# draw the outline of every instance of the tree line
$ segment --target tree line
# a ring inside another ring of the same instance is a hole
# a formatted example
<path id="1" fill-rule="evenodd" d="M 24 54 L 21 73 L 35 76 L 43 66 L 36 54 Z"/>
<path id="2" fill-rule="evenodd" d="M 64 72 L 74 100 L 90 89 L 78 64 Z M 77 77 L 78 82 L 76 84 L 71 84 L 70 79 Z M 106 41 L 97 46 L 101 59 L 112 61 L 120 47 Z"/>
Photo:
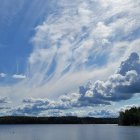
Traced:
<path id="1" fill-rule="evenodd" d="M 69 116 L 53 117 L 36 117 L 20 116 L 6 116 L 4 117 L 0 117 L 0 124 L 117 124 L 118 122 L 118 118 L 101 118 L 85 117 L 81 117 Z"/>
<path id="2" fill-rule="evenodd" d="M 119 124 L 122 125 L 140 125 L 140 107 L 133 107 L 129 109 L 127 109 L 123 112 L 122 110 L 120 113 L 119 120 Z"/>

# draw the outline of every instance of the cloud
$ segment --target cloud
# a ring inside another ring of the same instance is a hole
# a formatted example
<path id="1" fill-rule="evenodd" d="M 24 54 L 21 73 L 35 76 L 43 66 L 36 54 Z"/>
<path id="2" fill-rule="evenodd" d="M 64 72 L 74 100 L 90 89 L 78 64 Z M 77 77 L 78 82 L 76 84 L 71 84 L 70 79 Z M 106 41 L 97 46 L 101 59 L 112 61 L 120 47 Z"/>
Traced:
<path id="1" fill-rule="evenodd" d="M 134 107 L 138 107 L 140 106 L 136 104 L 132 104 L 130 105 L 126 105 L 120 108 L 119 111 L 119 112 L 122 111 L 124 112 L 125 110 L 129 110 L 129 109 Z"/>
<path id="2" fill-rule="evenodd" d="M 27 77 L 25 75 L 19 74 L 15 74 L 11 76 L 12 78 L 17 79 L 25 79 Z M 4 73 L 0 73 L 0 77 L 3 78 L 8 77 L 8 75 Z"/>
<path id="3" fill-rule="evenodd" d="M 4 73 L 0 73 L 0 77 L 3 78 L 4 78 L 8 75 Z"/>
<path id="4" fill-rule="evenodd" d="M 6 97 L 0 97 L 0 104 L 2 104 L 9 103 L 9 99 Z"/>
<path id="5" fill-rule="evenodd" d="M 10 115 L 8 113 L 10 109 L 11 111 L 11 106 L 10 108 L 9 103 L 11 103 L 8 97 L 0 97 L 0 116 Z"/>
<path id="6" fill-rule="evenodd" d="M 89 84 L 85 87 L 81 86 L 79 91 L 81 95 L 81 97 L 79 100 L 85 104 L 85 102 L 88 104 L 92 103 L 95 104 L 110 104 L 112 100 L 113 101 L 127 100 L 134 96 L 136 93 L 140 93 L 140 86 L 139 88 L 140 82 L 140 62 L 139 55 L 136 53 L 131 53 L 131 54 L 128 59 L 122 62 L 121 65 L 115 74 L 111 75 L 106 81 L 96 81 L 96 82 L 92 84 L 92 83 Z"/>
<path id="7" fill-rule="evenodd" d="M 43 115 L 45 116 L 48 115 L 46 116 L 56 117 L 65 116 L 63 112 L 64 111 L 58 110 L 49 110 L 48 112 Z M 42 114 L 41 113 L 41 115 L 42 115 Z"/>
<path id="8" fill-rule="evenodd" d="M 133 38 L 134 35 L 140 24 L 140 17 L 138 12 L 139 8 L 139 4 L 138 0 L 134 1 L 130 0 L 126 0 L 122 1 L 118 0 L 117 2 L 111 0 L 105 1 L 104 0 L 94 1 L 86 0 L 88 1 L 80 0 L 76 0 L 73 4 L 68 1 L 61 0 L 57 3 L 58 8 L 56 10 L 57 13 L 53 13 L 47 17 L 45 21 L 35 29 L 36 33 L 32 40 L 33 46 L 33 51 L 29 58 L 30 74 L 30 78 L 29 83 L 31 87 L 38 87 L 32 90 L 36 94 L 40 94 L 43 96 L 55 96 L 66 93 L 66 92 L 70 92 L 80 85 L 86 83 L 90 79 L 96 80 L 96 72 L 106 66 L 110 69 L 111 63 L 118 64 L 118 61 L 121 61 L 125 53 L 127 57 L 133 51 L 127 52 L 131 47 L 129 45 L 137 39 L 137 37 Z M 127 42 L 123 50 L 122 45 L 124 42 Z M 63 83 L 67 83 L 65 89 L 63 89 Z M 100 76 L 99 79 L 102 79 L 102 77 L 107 77 L 105 72 L 104 76 Z M 76 76 L 79 80 L 75 80 Z M 46 90 L 48 91 L 46 95 Z M 130 23 L 129 25 L 126 23 Z"/>
<path id="9" fill-rule="evenodd" d="M 27 76 L 23 75 L 14 74 L 12 77 L 12 78 L 17 79 L 26 79 L 26 77 Z"/>
<path id="10" fill-rule="evenodd" d="M 125 73 L 132 70 L 135 70 L 137 74 L 140 74 L 140 64 L 139 55 L 136 53 L 131 53 L 130 57 L 125 61 L 121 63 L 121 65 L 118 71 L 116 72 L 122 75 L 123 75 L 127 74 Z"/>
<path id="11" fill-rule="evenodd" d="M 44 99 L 34 99 L 32 98 L 28 99 L 24 99 L 22 103 L 23 105 L 14 109 L 12 112 L 13 112 L 13 115 L 38 115 L 44 112 L 44 111 L 48 111 L 52 112 L 52 111 L 54 112 L 58 110 L 64 110 L 69 109 L 73 107 L 74 107 L 75 104 L 73 103 L 77 103 L 77 100 L 71 97 L 77 96 L 72 94 L 68 97 L 68 96 L 63 97 L 65 96 L 59 98 L 58 100 L 52 101 L 54 100 Z"/>
<path id="12" fill-rule="evenodd" d="M 60 100 L 50 101 L 48 103 L 48 99 L 28 99 L 25 101 L 24 99 L 23 103 L 26 103 L 21 106 L 14 108 L 16 109 L 11 109 L 10 113 L 13 115 L 20 116 L 24 115 L 27 116 L 73 116 L 86 117 L 84 116 L 93 117 L 117 117 L 119 111 L 115 110 L 114 111 L 105 109 L 100 110 L 100 109 L 91 108 L 90 110 L 86 107 L 88 106 L 76 106 L 72 104 L 64 104 L 69 101 L 63 100 L 63 104 Z M 47 104 L 46 102 L 47 100 Z M 30 100 L 32 101 L 29 101 Z M 78 103 L 78 100 L 77 101 Z"/>
<path id="13" fill-rule="evenodd" d="M 45 111 L 47 111 L 46 113 L 58 111 L 58 110 L 62 111 L 72 109 L 75 107 L 76 109 L 76 107 L 80 107 L 81 106 L 79 102 L 78 101 L 78 100 L 80 96 L 80 94 L 76 93 L 72 93 L 68 95 L 64 95 L 60 96 L 57 100 L 50 100 L 46 98 L 47 99 L 35 98 L 37 99 L 33 98 L 29 98 L 25 99 L 22 101 L 22 105 L 17 107 L 11 111 L 12 113 L 12 115 L 37 115 L 44 114 Z"/>
<path id="14" fill-rule="evenodd" d="M 31 40 L 33 45 L 33 50 L 28 59 L 28 63 L 27 68 L 28 78 L 24 75 L 12 75 L 17 79 L 24 79 L 24 82 L 19 83 L 21 88 L 26 91 L 22 91 L 25 96 L 31 95 L 35 97 L 53 97 L 70 92 L 76 91 L 77 87 L 84 84 L 90 80 L 94 81 L 98 79 L 103 80 L 111 73 L 113 73 L 118 64 L 123 58 L 123 56 L 127 57 L 133 51 L 132 48 L 138 50 L 139 54 L 140 50 L 138 46 L 139 42 L 138 33 L 134 34 L 139 27 L 140 17 L 138 12 L 139 8 L 139 1 L 127 0 L 123 1 L 119 0 L 116 2 L 112 0 L 107 0 L 107 2 L 103 0 L 94 1 L 88 0 L 76 0 L 73 4 L 67 0 L 59 0 L 59 2 L 55 2 L 56 10 L 50 13 L 42 23 L 35 28 L 35 34 Z M 17 85 L 15 88 L 15 92 L 21 92 Z M 65 87 L 64 89 L 63 83 L 65 83 Z M 135 44 L 136 42 L 137 39 L 137 45 Z M 126 23 L 131 23 L 129 25 Z"/>
<path id="15" fill-rule="evenodd" d="M 119 113 L 112 110 L 97 110 L 99 111 L 96 110 L 94 111 L 92 111 L 88 113 L 88 116 L 91 117 L 102 117 L 106 118 L 110 117 L 114 117 L 114 118 L 119 116 Z"/>
<path id="16" fill-rule="evenodd" d="M 23 103 L 32 104 L 37 104 L 42 105 L 50 103 L 49 102 L 49 100 L 47 99 L 35 99 L 31 98 L 29 99 L 25 99 L 24 98 Z"/>
<path id="17" fill-rule="evenodd" d="M 121 65 L 120 66 L 113 75 L 110 76 L 107 80 L 103 81 L 95 81 L 94 83 L 90 82 L 88 82 L 86 86 L 83 86 L 79 87 L 79 93 L 71 93 L 59 96 L 59 98 L 52 100 L 46 98 L 42 99 L 36 98 L 28 98 L 23 100 L 22 102 L 22 106 L 16 107 L 13 111 L 13 115 L 40 115 L 46 113 L 54 111 L 54 115 L 55 114 L 59 115 L 59 113 L 65 115 L 71 113 L 69 112 L 65 112 L 65 110 L 71 110 L 75 108 L 76 109 L 84 107 L 88 107 L 91 106 L 91 107 L 103 105 L 111 105 L 113 101 L 114 102 L 117 102 L 123 100 L 127 100 L 133 97 L 136 93 L 140 93 L 140 86 L 139 88 L 140 82 L 140 70 L 139 72 L 140 65 L 140 61 L 139 56 L 137 53 L 133 52 L 126 60 L 122 61 Z M 87 115 L 90 116 L 100 116 L 104 116 L 104 117 L 116 115 L 116 114 L 106 111 L 103 110 L 99 112 L 91 112 Z M 63 112 L 55 113 L 55 111 L 57 111 L 58 110 Z M 65 113 L 63 114 L 64 111 Z"/>

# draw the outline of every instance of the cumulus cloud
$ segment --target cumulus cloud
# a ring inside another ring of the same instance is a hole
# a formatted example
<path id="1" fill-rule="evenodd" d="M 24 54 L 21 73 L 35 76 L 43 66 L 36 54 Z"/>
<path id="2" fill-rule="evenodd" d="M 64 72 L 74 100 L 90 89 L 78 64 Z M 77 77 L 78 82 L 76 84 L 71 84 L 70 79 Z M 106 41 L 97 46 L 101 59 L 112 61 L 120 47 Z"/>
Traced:
<path id="1" fill-rule="evenodd" d="M 0 103 L 4 104 L 2 103 L 8 103 L 9 101 L 10 100 L 6 97 L 0 97 Z"/>
<path id="2" fill-rule="evenodd" d="M 8 115 L 9 110 L 11 110 L 11 107 L 9 105 L 10 101 L 8 97 L 0 97 L 0 116 Z"/>
<path id="3" fill-rule="evenodd" d="M 120 108 L 119 111 L 123 111 L 124 112 L 126 110 L 128 110 L 133 107 L 139 107 L 139 105 L 137 104 L 129 104 L 131 105 L 126 105 Z"/>
<path id="4" fill-rule="evenodd" d="M 47 99 L 35 99 L 31 98 L 29 99 L 25 99 L 24 98 L 23 103 L 32 104 L 37 104 L 42 105 L 50 103 L 49 102 L 49 100 Z"/>
<path id="5" fill-rule="evenodd" d="M 94 111 L 92 111 L 88 113 L 88 116 L 91 117 L 102 117 L 106 118 L 110 117 L 114 117 L 114 118 L 119 116 L 119 113 L 115 111 L 111 110 L 97 110 L 99 111 L 96 110 Z"/>
<path id="6" fill-rule="evenodd" d="M 118 73 L 122 75 L 123 75 L 127 74 L 125 73 L 132 70 L 135 70 L 137 74 L 140 74 L 140 64 L 139 55 L 136 53 L 131 53 L 130 57 L 125 61 L 121 63 L 121 65 L 117 72 Z"/>
<path id="7" fill-rule="evenodd" d="M 52 112 L 54 112 L 58 110 L 62 111 L 71 109 L 76 108 L 81 106 L 80 102 L 78 100 L 80 96 L 80 94 L 78 93 L 70 93 L 72 94 L 64 95 L 60 96 L 58 99 L 54 100 L 50 100 L 46 98 L 47 99 L 35 98 L 37 99 L 33 98 L 29 98 L 25 99 L 22 101 L 22 105 L 17 107 L 16 108 L 12 110 L 12 114 L 15 115 L 37 115 L 44 114 L 45 110 L 48 115 L 50 115 L 47 113 Z"/>
<path id="8" fill-rule="evenodd" d="M 134 96 L 134 94 L 139 93 L 140 93 L 140 86 L 139 88 L 140 82 L 140 62 L 139 57 L 137 53 L 132 53 L 127 60 L 123 61 L 121 64 L 121 65 L 115 74 L 111 75 L 106 81 L 97 81 L 91 85 L 91 83 L 89 87 L 89 83 L 86 87 L 81 86 L 79 91 L 82 96 L 81 97 L 79 100 L 85 103 L 85 101 L 88 105 L 89 103 L 98 104 L 110 104 L 111 101 L 114 101 L 127 100 Z"/>
<path id="9" fill-rule="evenodd" d="M 117 117 L 119 111 L 113 110 L 115 111 L 105 109 L 101 109 L 103 110 L 93 108 L 89 111 L 87 107 L 85 106 L 78 106 L 68 103 L 70 104 L 65 104 L 66 101 L 63 101 L 63 104 L 60 100 L 56 101 L 49 101 L 48 103 L 48 99 L 28 99 L 23 101 L 24 103 L 26 103 L 19 107 L 14 108 L 16 109 L 11 110 L 11 114 L 14 115 L 21 116 L 19 115 L 36 116 L 74 116 L 85 117 L 89 116 L 90 117 Z M 46 102 L 47 100 L 47 104 Z M 29 101 L 30 100 L 32 101 Z M 78 100 L 77 101 L 78 103 Z"/>
<path id="10" fill-rule="evenodd" d="M 45 111 L 47 111 L 47 113 L 52 112 L 54 112 L 58 110 L 64 110 L 72 108 L 75 106 L 76 106 L 77 102 L 77 95 L 73 94 L 69 95 L 71 96 L 62 96 L 57 100 L 53 101 L 55 100 L 43 99 L 34 99 L 32 98 L 28 99 L 24 99 L 22 103 L 23 105 L 14 109 L 12 112 L 13 112 L 13 115 L 23 115 L 21 114 L 28 115 L 37 115 L 41 114 Z"/>

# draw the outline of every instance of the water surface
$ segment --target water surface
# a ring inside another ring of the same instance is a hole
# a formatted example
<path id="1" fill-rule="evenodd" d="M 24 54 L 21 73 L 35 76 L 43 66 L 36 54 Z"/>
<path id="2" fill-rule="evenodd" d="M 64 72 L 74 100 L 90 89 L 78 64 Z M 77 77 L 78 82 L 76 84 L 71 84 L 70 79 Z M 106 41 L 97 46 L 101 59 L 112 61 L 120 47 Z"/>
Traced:
<path id="1" fill-rule="evenodd" d="M 140 127 L 121 126 L 115 125 L 97 125 L 94 124 L 90 125 L 0 125 L 0 140 L 140 140 Z"/>

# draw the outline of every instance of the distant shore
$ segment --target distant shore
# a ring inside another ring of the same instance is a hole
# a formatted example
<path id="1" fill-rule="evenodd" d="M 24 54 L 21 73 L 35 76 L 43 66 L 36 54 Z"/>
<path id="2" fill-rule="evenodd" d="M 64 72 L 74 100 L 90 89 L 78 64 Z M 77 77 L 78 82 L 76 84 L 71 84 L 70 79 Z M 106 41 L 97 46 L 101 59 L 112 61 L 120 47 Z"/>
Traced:
<path id="1" fill-rule="evenodd" d="M 118 124 L 118 118 L 101 118 L 85 117 L 76 117 L 72 116 L 74 117 L 69 116 L 65 117 L 66 116 L 58 117 L 36 117 L 20 116 L 7 116 L 3 117 L 0 117 L 0 124 Z"/>

